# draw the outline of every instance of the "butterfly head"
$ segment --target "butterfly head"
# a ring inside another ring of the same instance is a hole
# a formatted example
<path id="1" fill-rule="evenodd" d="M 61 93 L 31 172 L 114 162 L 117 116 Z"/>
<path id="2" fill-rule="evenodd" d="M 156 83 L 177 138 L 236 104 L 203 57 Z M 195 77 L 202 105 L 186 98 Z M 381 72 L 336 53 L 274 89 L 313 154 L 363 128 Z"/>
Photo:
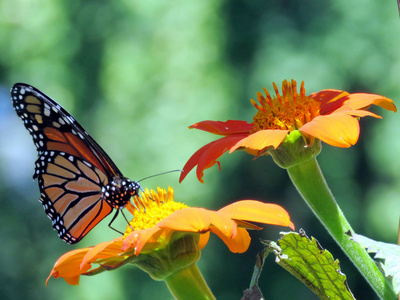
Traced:
<path id="1" fill-rule="evenodd" d="M 113 180 L 102 189 L 102 191 L 105 201 L 110 204 L 114 208 L 119 208 L 124 207 L 126 203 L 130 200 L 131 197 L 138 194 L 138 191 L 141 187 L 139 183 L 135 181 L 131 181 L 131 180 L 125 177 L 113 177 Z"/>

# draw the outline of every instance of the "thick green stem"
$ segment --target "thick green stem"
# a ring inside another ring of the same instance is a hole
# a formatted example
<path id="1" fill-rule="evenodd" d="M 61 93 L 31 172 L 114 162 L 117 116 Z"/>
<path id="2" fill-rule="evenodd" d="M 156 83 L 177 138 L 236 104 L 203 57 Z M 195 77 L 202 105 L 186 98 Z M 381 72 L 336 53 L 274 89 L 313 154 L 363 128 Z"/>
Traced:
<path id="1" fill-rule="evenodd" d="M 383 299 L 397 299 L 394 292 L 367 252 L 360 245 L 349 239 L 347 232 L 352 229 L 335 200 L 328 187 L 315 158 L 306 162 L 287 169 L 290 177 L 299 192 L 315 214 L 342 249 L 358 269 L 378 295 Z"/>
<path id="2" fill-rule="evenodd" d="M 168 277 L 165 281 L 169 289 L 175 298 L 181 300 L 210 300 L 215 298 L 206 283 L 196 264 L 192 264 L 190 267 L 180 270 L 176 272 L 172 275 Z"/>

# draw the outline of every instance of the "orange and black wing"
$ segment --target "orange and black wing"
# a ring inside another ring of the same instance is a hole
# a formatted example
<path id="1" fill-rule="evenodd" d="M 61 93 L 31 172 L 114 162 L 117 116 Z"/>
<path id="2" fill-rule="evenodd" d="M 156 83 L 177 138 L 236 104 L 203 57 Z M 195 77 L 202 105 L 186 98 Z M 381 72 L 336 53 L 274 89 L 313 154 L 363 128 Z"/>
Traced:
<path id="1" fill-rule="evenodd" d="M 71 244 L 79 241 L 99 222 L 113 210 L 112 206 L 104 200 L 104 188 L 114 176 L 121 177 L 121 173 L 105 152 L 91 137 L 73 117 L 56 102 L 35 88 L 26 84 L 18 83 L 11 88 L 11 96 L 14 108 L 32 137 L 38 153 L 38 158 L 35 164 L 34 178 L 38 178 L 41 195 L 40 199 L 48 216 L 51 220 L 54 228 L 62 239 Z"/>

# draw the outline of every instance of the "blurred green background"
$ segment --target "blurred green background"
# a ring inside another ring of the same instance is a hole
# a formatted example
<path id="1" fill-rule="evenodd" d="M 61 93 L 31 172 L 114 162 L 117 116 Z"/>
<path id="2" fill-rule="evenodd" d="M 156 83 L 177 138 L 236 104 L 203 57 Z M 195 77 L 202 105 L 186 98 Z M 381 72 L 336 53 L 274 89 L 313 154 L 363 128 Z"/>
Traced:
<path id="1" fill-rule="evenodd" d="M 83 277 L 79 286 L 70 286 L 61 279 L 51 279 L 45 288 L 45 281 L 56 259 L 64 253 L 77 247 L 89 246 L 116 237 L 115 233 L 107 227 L 109 219 L 102 222 L 77 246 L 70 246 L 59 240 L 40 204 L 37 183 L 31 180 L 36 153 L 28 133 L 12 108 L 9 90 L 14 82 L 25 82 L 39 88 L 66 108 L 104 148 L 125 175 L 136 180 L 149 175 L 182 167 L 193 152 L 216 137 L 186 127 L 200 120 L 251 119 L 255 111 L 249 102 L 264 86 L 271 91 L 273 80 L 280 86 L 282 79 L 304 80 L 307 94 L 328 88 L 383 94 L 398 103 L 400 91 L 400 22 L 396 1 L 359 0 L 251 1 L 244 0 L 162 1 L 98 1 L 0 0 L 0 299 L 171 299 L 165 283 L 153 281 L 146 273 L 129 266 L 92 277 Z M 400 144 L 398 115 L 375 108 L 384 120 L 362 119 L 360 141 L 351 149 L 338 149 L 325 144 L 318 159 L 329 185 L 356 232 L 384 242 L 396 243 L 400 209 Z M 142 182 L 143 186 L 151 188 L 173 186 L 177 200 L 193 206 L 219 208 L 235 200 L 252 198 L 280 204 L 288 210 L 296 226 L 315 238 L 337 258 L 357 299 L 375 299 L 375 295 L 313 215 L 290 183 L 286 172 L 275 165 L 269 157 L 255 160 L 245 152 L 221 157 L 222 173 L 215 167 L 205 172 L 205 184 L 198 183 L 193 171 L 182 184 L 178 184 L 178 174 L 165 175 Z M 233 254 L 214 236 L 202 253 L 199 267 L 217 299 L 239 299 L 250 282 L 256 254 L 261 248 L 258 238 L 277 240 L 283 228 L 268 226 L 261 232 L 252 232 L 253 239 L 249 251 L 242 255 Z M 317 299 L 314 295 L 276 264 L 270 256 L 262 275 L 260 285 L 266 299 Z M 117 227 L 124 228 L 124 221 L 118 220 Z"/>

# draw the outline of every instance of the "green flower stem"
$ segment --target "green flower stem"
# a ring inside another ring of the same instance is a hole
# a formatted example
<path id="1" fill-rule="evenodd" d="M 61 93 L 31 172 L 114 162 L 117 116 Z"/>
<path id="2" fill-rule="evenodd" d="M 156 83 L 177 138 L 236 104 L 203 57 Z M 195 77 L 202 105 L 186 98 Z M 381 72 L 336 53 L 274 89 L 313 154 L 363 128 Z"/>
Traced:
<path id="1" fill-rule="evenodd" d="M 212 293 L 206 283 L 196 264 L 192 264 L 190 267 L 182 269 L 169 276 L 165 281 L 170 291 L 176 299 L 183 300 L 201 300 L 216 299 Z"/>
<path id="2" fill-rule="evenodd" d="M 346 233 L 350 230 L 354 232 L 342 212 L 329 189 L 317 162 L 315 157 L 307 162 L 293 166 L 287 169 L 290 177 L 292 181 L 303 198 L 328 231 L 358 269 L 378 295 L 383 299 L 397 299 L 394 292 L 367 252 L 358 244 L 351 240 Z"/>

